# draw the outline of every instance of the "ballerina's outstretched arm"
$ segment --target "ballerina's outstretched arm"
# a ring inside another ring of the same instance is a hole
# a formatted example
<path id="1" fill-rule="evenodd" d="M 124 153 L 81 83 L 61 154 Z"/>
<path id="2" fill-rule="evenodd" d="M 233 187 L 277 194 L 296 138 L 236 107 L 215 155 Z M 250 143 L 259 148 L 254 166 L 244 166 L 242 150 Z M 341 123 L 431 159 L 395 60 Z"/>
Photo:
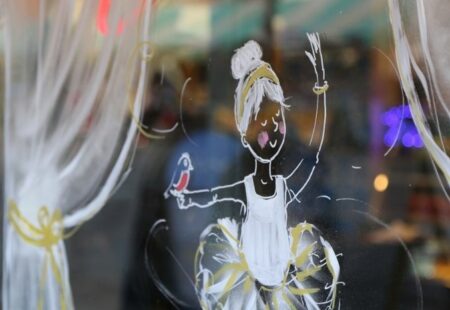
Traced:
<path id="1" fill-rule="evenodd" d="M 192 207 L 205 208 L 209 207 L 217 203 L 224 202 L 231 202 L 235 203 L 240 206 L 245 206 L 245 199 L 243 194 L 245 191 L 244 181 L 242 180 L 231 184 L 215 187 L 211 189 L 195 190 L 185 190 L 177 195 L 176 196 L 179 209 L 187 209 Z"/>

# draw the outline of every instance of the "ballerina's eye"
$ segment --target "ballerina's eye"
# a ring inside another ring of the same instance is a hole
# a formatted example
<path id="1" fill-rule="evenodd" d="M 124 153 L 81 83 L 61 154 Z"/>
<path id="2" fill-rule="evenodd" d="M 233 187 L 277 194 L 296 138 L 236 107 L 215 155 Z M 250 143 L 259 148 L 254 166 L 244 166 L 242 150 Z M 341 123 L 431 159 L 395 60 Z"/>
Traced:
<path id="1" fill-rule="evenodd" d="M 265 122 L 261 122 L 261 124 L 264 128 L 267 124 L 267 120 L 263 121 Z"/>

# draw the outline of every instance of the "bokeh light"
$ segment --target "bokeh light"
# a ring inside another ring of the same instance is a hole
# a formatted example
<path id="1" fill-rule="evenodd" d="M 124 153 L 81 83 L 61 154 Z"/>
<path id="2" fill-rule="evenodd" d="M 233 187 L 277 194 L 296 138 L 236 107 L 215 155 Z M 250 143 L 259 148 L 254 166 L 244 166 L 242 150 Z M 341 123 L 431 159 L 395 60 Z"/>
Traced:
<path id="1" fill-rule="evenodd" d="M 411 112 L 409 107 L 407 104 L 403 106 L 397 106 L 390 109 L 385 112 L 382 117 L 382 123 L 388 127 L 385 133 L 384 138 L 384 144 L 389 147 L 391 147 L 400 142 L 403 147 L 410 148 L 423 148 L 423 143 L 415 125 L 412 119 Z"/>
<path id="2" fill-rule="evenodd" d="M 389 184 L 389 178 L 384 174 L 378 174 L 375 178 L 373 184 L 374 187 L 376 191 L 381 192 L 383 192 L 388 188 Z"/>

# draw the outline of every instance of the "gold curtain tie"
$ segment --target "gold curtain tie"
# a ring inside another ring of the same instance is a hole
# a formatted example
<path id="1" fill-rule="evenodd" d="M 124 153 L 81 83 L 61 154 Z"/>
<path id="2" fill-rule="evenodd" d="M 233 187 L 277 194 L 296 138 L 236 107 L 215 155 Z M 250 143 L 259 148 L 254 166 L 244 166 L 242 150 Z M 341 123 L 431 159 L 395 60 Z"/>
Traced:
<path id="1" fill-rule="evenodd" d="M 51 247 L 56 246 L 60 241 L 68 238 L 74 234 L 78 227 L 74 229 L 68 234 L 64 234 L 63 219 L 61 209 L 56 209 L 51 215 L 47 206 L 41 206 L 38 211 L 37 217 L 38 221 L 38 225 L 32 224 L 21 212 L 15 201 L 10 200 L 7 217 L 9 222 L 16 232 L 24 242 L 37 247 L 43 248 L 46 254 L 44 264 L 41 272 L 40 285 L 40 294 L 38 308 L 39 310 L 43 309 L 43 304 L 44 300 L 43 295 L 44 288 L 47 278 L 47 271 L 48 265 L 50 265 L 53 275 L 60 288 L 60 304 L 62 310 L 66 309 L 65 289 L 62 275 L 54 254 Z"/>

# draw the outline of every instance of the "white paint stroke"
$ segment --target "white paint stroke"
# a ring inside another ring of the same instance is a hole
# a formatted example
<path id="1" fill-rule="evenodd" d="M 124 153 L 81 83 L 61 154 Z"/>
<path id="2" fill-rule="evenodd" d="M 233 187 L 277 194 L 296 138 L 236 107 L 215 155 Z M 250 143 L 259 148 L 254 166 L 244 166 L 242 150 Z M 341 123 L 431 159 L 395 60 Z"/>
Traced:
<path id="1" fill-rule="evenodd" d="M 156 239 L 156 235 L 162 230 L 168 231 L 169 227 L 165 219 L 160 219 L 154 223 L 149 231 L 148 235 L 146 239 L 145 246 L 144 250 L 145 264 L 148 274 L 152 280 L 155 285 L 159 290 L 176 309 L 180 309 L 179 306 L 184 309 L 189 306 L 189 304 L 176 297 L 163 283 L 160 278 L 153 264 L 149 257 L 148 253 L 151 249 L 150 246 L 150 242 L 151 238 Z"/>
<path id="2" fill-rule="evenodd" d="M 173 132 L 178 126 L 179 124 L 177 121 L 172 127 L 168 129 L 164 129 L 152 128 L 153 131 L 158 133 L 165 134 Z"/>
<path id="3" fill-rule="evenodd" d="M 376 47 L 372 47 L 377 51 L 387 60 L 394 71 L 398 80 L 402 99 L 402 108 L 400 124 L 398 127 L 394 141 L 387 151 L 383 154 L 385 158 L 392 150 L 396 145 L 400 135 L 404 120 L 405 102 L 405 96 L 403 90 L 401 86 L 401 80 L 400 75 L 395 65 L 388 55 L 386 55 L 383 51 Z"/>
<path id="4" fill-rule="evenodd" d="M 338 198 L 334 200 L 338 202 L 341 201 L 351 201 L 360 203 L 365 205 L 368 206 L 368 203 L 362 200 L 354 198 L 348 197 L 344 197 L 342 198 Z"/>
<path id="5" fill-rule="evenodd" d="M 319 195 L 321 196 L 317 196 L 316 199 L 325 199 L 331 201 L 331 197 L 327 195 Z"/>
<path id="6" fill-rule="evenodd" d="M 416 288 L 418 296 L 417 305 L 417 309 L 423 310 L 423 294 L 422 287 L 420 279 L 414 259 L 412 255 L 407 246 L 400 236 L 386 223 L 374 216 L 366 212 L 361 211 L 357 210 L 352 211 L 356 213 L 362 215 L 366 217 L 375 223 L 383 227 L 387 230 L 392 233 L 392 234 L 397 240 L 400 244 L 406 253 L 411 266 L 413 270 Z"/>
<path id="7" fill-rule="evenodd" d="M 183 116 L 183 101 L 184 93 L 186 89 L 187 85 L 191 80 L 191 77 L 190 77 L 186 79 L 183 85 L 182 90 L 180 96 L 180 120 L 182 129 L 186 137 L 193 145 L 198 146 L 198 144 L 194 141 L 191 138 L 188 134 L 186 129 L 184 125 Z"/>
<path id="8" fill-rule="evenodd" d="M 390 231 L 400 244 L 406 253 L 410 262 L 414 275 L 416 288 L 418 296 L 417 307 L 419 310 L 423 310 L 423 294 L 420 279 L 415 262 L 413 257 L 407 246 L 398 234 L 386 223 L 374 216 L 366 212 L 359 210 L 351 210 L 355 213 L 366 217 L 372 221 Z M 335 201 L 351 201 L 355 202 L 360 203 L 366 206 L 370 206 L 367 202 L 354 198 L 340 198 Z"/>
<path id="9" fill-rule="evenodd" d="M 297 165 L 292 171 L 286 178 L 286 180 L 291 178 L 297 171 L 301 166 L 304 160 L 305 159 L 301 159 L 301 160 Z"/>

